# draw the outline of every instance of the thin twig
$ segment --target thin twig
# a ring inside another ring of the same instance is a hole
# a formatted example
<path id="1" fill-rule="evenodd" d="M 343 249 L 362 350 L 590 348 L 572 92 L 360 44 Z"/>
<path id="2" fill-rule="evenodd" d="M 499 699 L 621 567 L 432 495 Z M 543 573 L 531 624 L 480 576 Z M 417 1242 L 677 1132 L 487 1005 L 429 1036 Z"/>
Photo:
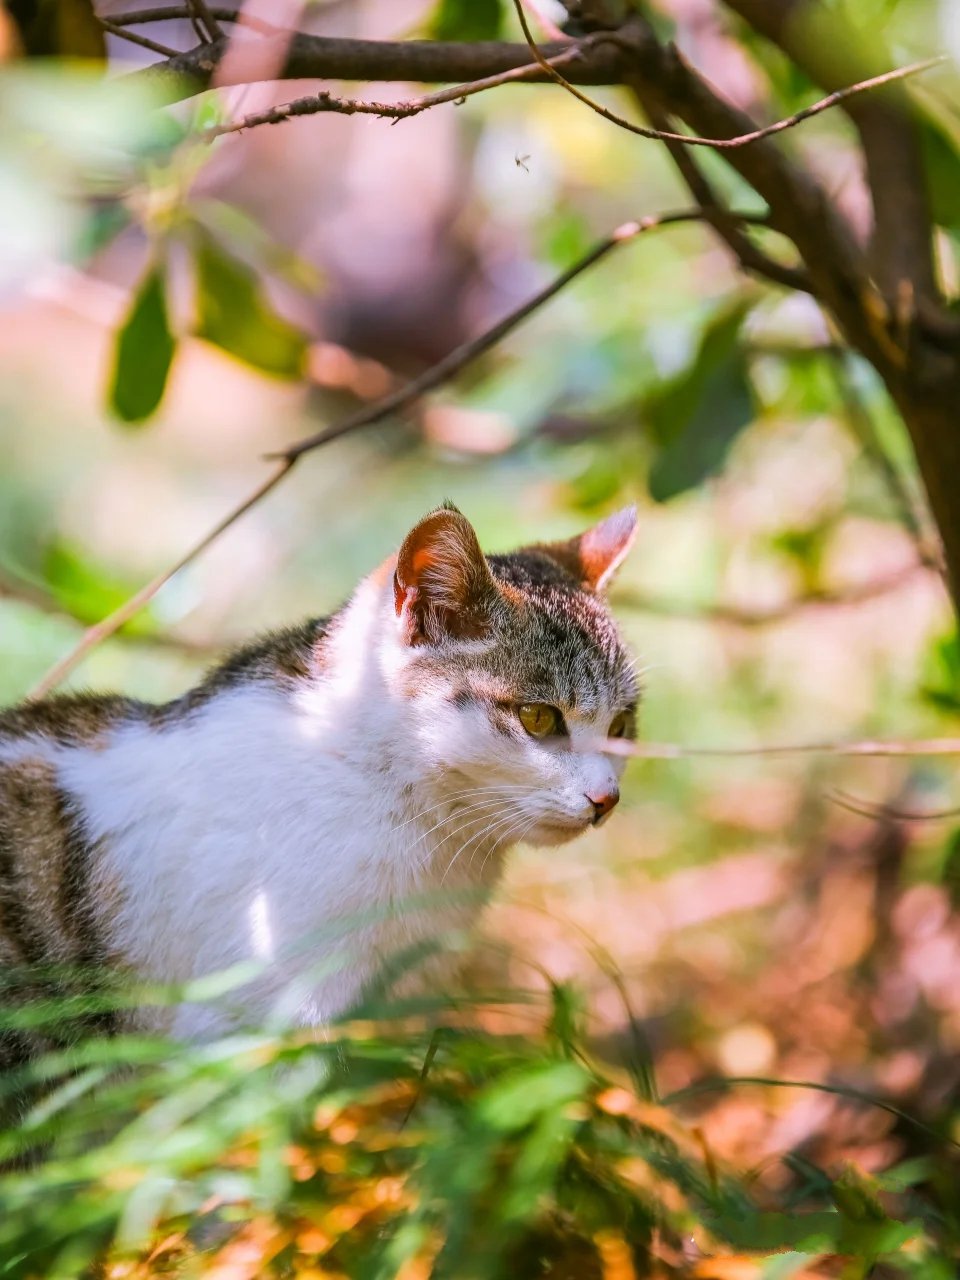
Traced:
<path id="1" fill-rule="evenodd" d="M 38 683 L 29 695 L 34 698 L 43 697 L 59 684 L 91 650 L 113 634 L 149 602 L 174 575 L 199 556 L 228 529 L 280 483 L 305 453 L 403 410 L 484 353 L 575 278 L 616 248 L 646 231 L 678 223 L 703 222 L 703 212 L 697 208 L 652 216 L 620 227 L 526 303 L 472 341 L 461 345 L 417 378 L 332 427 L 295 443 L 280 454 L 270 455 L 280 463 L 277 469 L 208 533 L 173 564 L 81 637 L 80 641 Z M 763 219 L 757 214 L 740 215 L 745 222 L 762 223 Z"/>
<path id="2" fill-rule="evenodd" d="M 530 299 L 478 337 L 459 346 L 416 378 L 342 422 L 290 445 L 287 449 L 267 456 L 292 461 L 311 450 L 407 407 L 494 346 L 523 320 L 563 289 L 573 280 L 619 246 L 650 230 L 673 224 L 705 221 L 703 211 L 698 209 L 650 216 L 637 221 L 624 224 L 595 246 L 574 265 L 557 277 Z M 744 223 L 766 225 L 765 216 L 749 213 L 735 213 Z"/>
<path id="3" fill-rule="evenodd" d="M 934 811 L 913 811 L 903 810 L 889 805 L 870 802 L 840 791 L 827 792 L 827 799 L 841 807 L 860 816 L 871 818 L 881 821 L 920 822 L 930 822 L 950 820 L 960 816 L 960 806 Z"/>
<path id="4" fill-rule="evenodd" d="M 189 8 L 188 20 L 199 43 L 203 45 L 211 43 L 208 33 L 201 23 L 192 5 Z"/>
<path id="5" fill-rule="evenodd" d="M 127 13 L 111 15 L 111 21 L 116 26 L 128 26 L 180 19 L 191 19 L 191 10 L 185 6 L 161 6 Z M 241 11 L 207 5 L 206 10 L 214 20 L 236 23 L 241 21 Z M 284 29 L 261 18 L 244 15 L 243 20 L 244 25 L 263 32 L 272 34 L 281 33 Z"/>
<path id="6" fill-rule="evenodd" d="M 208 41 L 212 42 L 223 37 L 223 32 L 214 14 L 208 6 L 205 0 L 188 0 L 188 6 L 191 11 L 191 17 L 195 16 L 206 32 Z"/>
<path id="7" fill-rule="evenodd" d="M 230 527 L 280 483 L 293 464 L 284 461 L 277 469 L 207 534 L 170 567 L 155 577 L 129 599 L 99 622 L 87 630 L 73 649 L 51 668 L 30 692 L 29 697 L 34 699 L 45 696 L 60 683 L 89 652 L 117 631 L 143 608 L 174 575 L 200 555 Z"/>
<path id="8" fill-rule="evenodd" d="M 576 98 L 605 119 L 641 137 L 691 146 L 703 146 L 715 149 L 733 149 L 743 147 L 791 128 L 857 95 L 916 75 L 949 62 L 949 55 L 940 55 L 910 64 L 838 89 L 810 106 L 771 124 L 730 138 L 712 138 L 661 131 L 636 124 L 604 107 L 568 81 L 544 58 L 529 27 L 521 0 L 513 0 L 524 36 L 539 66 Z"/>
<path id="9" fill-rule="evenodd" d="M 128 30 L 104 18 L 98 18 L 99 25 L 106 31 L 126 41 L 166 57 L 178 57 L 181 52 L 134 32 Z"/>
<path id="10" fill-rule="evenodd" d="M 782 264 L 767 256 L 750 238 L 736 220 L 729 217 L 722 200 L 702 170 L 692 151 L 672 140 L 667 140 L 665 145 L 693 197 L 704 210 L 706 219 L 735 256 L 742 269 L 789 288 L 815 294 L 809 273 L 801 267 Z M 668 132 L 669 119 L 650 94 L 642 99 L 644 109 L 653 126 L 662 133 Z"/>
<path id="11" fill-rule="evenodd" d="M 51 595 L 33 583 L 11 578 L 0 572 L 0 601 L 8 601 L 25 606 L 52 618 L 56 618 L 86 627 L 87 621 L 65 603 Z M 124 635 L 124 641 L 151 648 L 165 649 L 193 656 L 209 656 L 227 647 L 225 643 L 217 643 L 192 640 L 166 632 L 136 631 Z"/>
<path id="12" fill-rule="evenodd" d="M 940 739 L 890 740 L 871 739 L 846 742 L 841 741 L 812 743 L 764 745 L 751 747 L 702 747 L 652 742 L 636 743 L 618 739 L 601 739 L 592 745 L 608 754 L 645 759 L 672 761 L 693 758 L 741 758 L 816 755 L 871 757 L 960 756 L 960 738 L 938 738 Z"/>
<path id="13" fill-rule="evenodd" d="M 873 1106 L 885 1111 L 941 1142 L 960 1149 L 960 1142 L 946 1134 L 942 1133 L 885 1100 L 853 1087 L 822 1082 L 784 1079 L 746 1075 L 704 1079 L 674 1091 L 661 1100 L 663 1106 L 670 1107 L 704 1093 L 728 1089 L 740 1085 L 755 1085 L 767 1087 L 805 1089 L 831 1094 Z"/>
<path id="14" fill-rule="evenodd" d="M 326 90 L 305 96 L 257 113 L 252 113 L 230 124 L 211 127 L 200 134 L 201 140 L 208 141 L 262 125 L 279 124 L 293 118 L 323 113 L 334 113 L 346 115 L 365 114 L 397 120 L 409 118 L 438 105 L 453 102 L 458 104 L 470 96 L 538 74 L 540 65 L 535 62 L 474 81 L 449 87 L 405 102 L 388 103 L 338 98 Z M 550 66 L 563 65 L 583 55 L 578 45 L 550 59 Z"/>

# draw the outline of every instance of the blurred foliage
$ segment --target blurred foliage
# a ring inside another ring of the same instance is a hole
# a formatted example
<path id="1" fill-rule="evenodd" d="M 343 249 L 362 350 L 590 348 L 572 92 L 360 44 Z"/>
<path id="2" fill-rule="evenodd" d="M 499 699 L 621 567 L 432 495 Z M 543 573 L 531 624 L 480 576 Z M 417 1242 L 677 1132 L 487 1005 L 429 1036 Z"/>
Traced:
<path id="1" fill-rule="evenodd" d="M 198 227 L 195 259 L 198 296 L 198 335 L 263 372 L 294 378 L 303 373 L 306 350 L 305 336 L 275 313 L 267 301 L 255 272 L 217 243 L 213 236 Z"/>
<path id="2" fill-rule="evenodd" d="M 439 0 L 428 24 L 429 37 L 438 40 L 456 40 L 469 41 L 498 39 L 502 34 L 504 11 L 502 0 Z"/>
<path id="3" fill-rule="evenodd" d="M 773 1210 L 728 1171 L 670 1105 L 637 1095 L 625 1080 L 596 1066 L 564 985 L 556 985 L 543 1036 L 485 1035 L 460 1018 L 429 1039 L 397 1005 L 392 1022 L 354 1021 L 332 1026 L 321 1044 L 311 1035 L 240 1035 L 199 1048 L 172 1050 L 156 1039 L 97 1040 L 37 1063 L 19 1085 L 73 1074 L 2 1138 L 0 1152 L 21 1165 L 0 1183 L 0 1274 L 22 1280 L 61 1280 L 93 1273 L 122 1277 L 169 1275 L 423 1277 L 668 1277 L 686 1273 L 695 1258 L 695 1275 L 761 1277 L 788 1274 L 768 1264 L 790 1252 L 804 1277 L 834 1275 L 831 1262 L 847 1259 L 846 1275 L 865 1275 L 880 1262 L 902 1277 L 947 1275 L 937 1262 L 945 1225 L 913 1191 L 931 1172 L 922 1161 L 878 1179 L 848 1166 L 835 1180 L 813 1179 L 786 1211 Z M 59 1027 L 78 1010 L 61 1003 L 44 1007 Z"/>
<path id="4" fill-rule="evenodd" d="M 746 360 L 739 337 L 750 303 L 737 302 L 709 323 L 691 363 L 656 391 L 644 415 L 659 448 L 650 470 L 649 487 L 653 500 L 666 501 L 702 483 L 720 469 L 735 437 L 755 419 Z"/>
<path id="5" fill-rule="evenodd" d="M 29 56 L 103 59 L 105 55 L 105 39 L 103 30 L 97 20 L 91 0 L 6 0 L 6 9 L 15 25 L 22 51 Z"/>

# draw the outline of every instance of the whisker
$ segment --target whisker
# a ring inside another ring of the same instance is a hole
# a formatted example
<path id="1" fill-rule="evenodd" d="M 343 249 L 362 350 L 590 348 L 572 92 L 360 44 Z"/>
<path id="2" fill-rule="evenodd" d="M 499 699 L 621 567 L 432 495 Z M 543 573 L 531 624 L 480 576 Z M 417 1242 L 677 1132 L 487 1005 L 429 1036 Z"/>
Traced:
<path id="1" fill-rule="evenodd" d="M 441 887 L 451 869 L 464 851 L 472 844 L 476 845 L 478 841 L 501 825 L 507 825 L 512 822 L 513 815 L 500 814 L 477 834 L 467 839 L 460 847 L 446 868 L 440 881 Z"/>
<path id="2" fill-rule="evenodd" d="M 520 844 L 526 835 L 539 820 L 541 814 L 535 814 L 526 824 L 522 829 L 520 835 L 516 837 L 515 843 Z M 502 844 L 506 837 L 505 833 L 491 848 L 485 856 L 480 869 L 479 878 L 482 878 L 487 862 L 492 855 Z"/>
<path id="3" fill-rule="evenodd" d="M 481 786 L 463 789 L 429 806 L 391 829 L 391 835 L 406 826 L 421 819 L 431 812 L 448 805 L 453 805 L 462 799 L 482 794 L 510 794 L 530 791 L 536 789 L 528 785 L 514 784 L 495 784 L 491 786 Z"/>
<path id="4" fill-rule="evenodd" d="M 492 804 L 493 800 L 482 800 L 461 808 L 452 818 L 458 818 L 463 817 L 470 813 L 487 808 Z M 446 819 L 442 819 L 419 836 L 412 847 L 414 847 L 435 831 L 444 825 Z M 446 834 L 440 839 L 444 840 L 468 826 L 472 825 L 473 818 L 452 831 Z"/>
<path id="5" fill-rule="evenodd" d="M 406 818 L 395 827 L 390 828 L 390 836 L 429 814 L 448 805 L 456 806 L 460 800 L 477 795 L 503 795 L 505 800 L 515 792 L 535 791 L 535 787 L 492 786 L 494 787 L 469 787 L 464 791 L 455 791 L 443 800 L 439 800 L 414 814 L 412 818 Z"/>

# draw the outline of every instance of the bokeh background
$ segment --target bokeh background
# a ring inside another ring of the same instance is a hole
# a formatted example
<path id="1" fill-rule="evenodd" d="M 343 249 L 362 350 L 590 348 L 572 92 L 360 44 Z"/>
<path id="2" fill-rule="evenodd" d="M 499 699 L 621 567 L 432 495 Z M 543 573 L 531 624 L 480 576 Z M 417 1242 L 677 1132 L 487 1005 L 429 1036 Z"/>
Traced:
<path id="1" fill-rule="evenodd" d="M 615 129 L 554 86 L 506 88 L 402 122 L 323 115 L 203 143 L 195 131 L 322 86 L 265 84 L 221 91 L 164 111 L 120 74 L 154 57 L 110 36 L 111 84 L 82 68 L 39 71 L 9 61 L 0 79 L 0 544 L 0 701 L 18 701 L 94 622 L 184 552 L 268 472 L 263 455 L 339 419 L 498 319 L 622 221 L 690 204 L 664 149 Z M 715 748 L 955 734 L 960 705 L 960 653 L 907 438 L 871 371 L 843 349 L 814 303 L 744 278 L 708 229 L 681 225 L 646 234 L 582 276 L 481 361 L 409 413 L 321 449 L 156 597 L 124 632 L 95 649 L 68 683 L 161 700 L 180 694 L 223 649 L 261 630 L 335 608 L 423 512 L 449 497 L 472 519 L 487 550 L 571 534 L 626 501 L 640 506 L 640 537 L 612 592 L 613 607 L 645 671 L 642 739 Z M 534 999 L 476 1014 L 492 1030 L 536 1029 L 549 976 L 576 984 L 597 1053 L 616 1062 L 631 1041 L 623 994 L 649 1040 L 663 1091 L 720 1074 L 839 1083 L 880 1095 L 921 1119 L 949 1126 L 956 1107 L 960 1037 L 960 936 L 953 910 L 960 874 L 960 787 L 953 762 L 812 755 L 632 762 L 616 820 L 564 850 L 519 850 L 485 919 L 468 967 L 471 990 L 522 989 Z M 710 1150 L 771 1188 L 849 1160 L 872 1173 L 925 1149 L 926 1138 L 893 1115 L 822 1093 L 747 1084 L 688 1102 Z M 278 378 L 189 333 L 194 287 L 189 245 L 196 226 L 253 270 L 265 316 L 305 338 L 305 376 Z M 728 96 L 764 116 L 809 102 L 809 86 L 701 0 L 659 0 L 648 8 Z M 177 349 L 159 410 L 143 422 L 123 422 L 109 407 L 118 331 L 148 264 L 163 246 Z M 830 111 L 794 130 L 785 144 L 808 163 L 854 219 L 866 215 L 849 122 Z M 310 4 L 297 19 L 302 29 L 391 39 L 427 29 L 437 7 L 416 0 Z M 946 48 L 958 38 L 953 3 L 849 1 L 860 20 L 880 25 L 902 61 Z M 947 165 L 960 130 L 956 106 L 918 90 Z M 937 236 L 941 271 L 957 283 L 956 189 Z M 720 160 L 707 158 L 711 175 L 738 208 L 755 207 Z M 150 25 L 155 40 L 189 46 L 184 22 Z M 381 101 L 420 92 L 401 83 L 369 89 Z"/>

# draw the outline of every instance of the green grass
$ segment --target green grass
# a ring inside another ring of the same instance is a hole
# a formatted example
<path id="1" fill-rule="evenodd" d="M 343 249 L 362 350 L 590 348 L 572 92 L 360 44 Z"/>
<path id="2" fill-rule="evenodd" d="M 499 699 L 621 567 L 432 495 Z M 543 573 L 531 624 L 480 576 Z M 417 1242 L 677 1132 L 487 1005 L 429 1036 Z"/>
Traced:
<path id="1" fill-rule="evenodd" d="M 86 1276 L 351 1276 L 363 1280 L 561 1276 L 626 1280 L 631 1276 L 725 1276 L 724 1261 L 737 1254 L 742 1274 L 778 1280 L 789 1275 L 881 1275 L 946 1280 L 959 1234 L 952 1145 L 929 1129 L 918 1130 L 927 1153 L 872 1179 L 852 1168 L 827 1174 L 795 1153 L 783 1153 L 789 1179 L 776 1199 L 748 1171 L 723 1168 L 688 1115 L 693 1089 L 657 1102 L 654 1065 L 637 1037 L 627 1070 L 600 1065 L 590 1052 L 574 992 L 554 984 L 540 1037 L 496 1035 L 479 1028 L 478 1006 L 414 1002 L 370 1009 L 321 1033 L 238 1034 L 201 1046 L 172 1045 L 154 1037 L 83 1037 L 5 1082 L 5 1094 L 39 1089 L 25 1117 L 0 1135 L 0 1157 L 21 1162 L 0 1178 L 0 1278 L 58 1280 Z M 45 1003 L 5 1014 L 5 1025 L 84 1019 L 91 1010 L 75 1000 L 66 1007 Z"/>

